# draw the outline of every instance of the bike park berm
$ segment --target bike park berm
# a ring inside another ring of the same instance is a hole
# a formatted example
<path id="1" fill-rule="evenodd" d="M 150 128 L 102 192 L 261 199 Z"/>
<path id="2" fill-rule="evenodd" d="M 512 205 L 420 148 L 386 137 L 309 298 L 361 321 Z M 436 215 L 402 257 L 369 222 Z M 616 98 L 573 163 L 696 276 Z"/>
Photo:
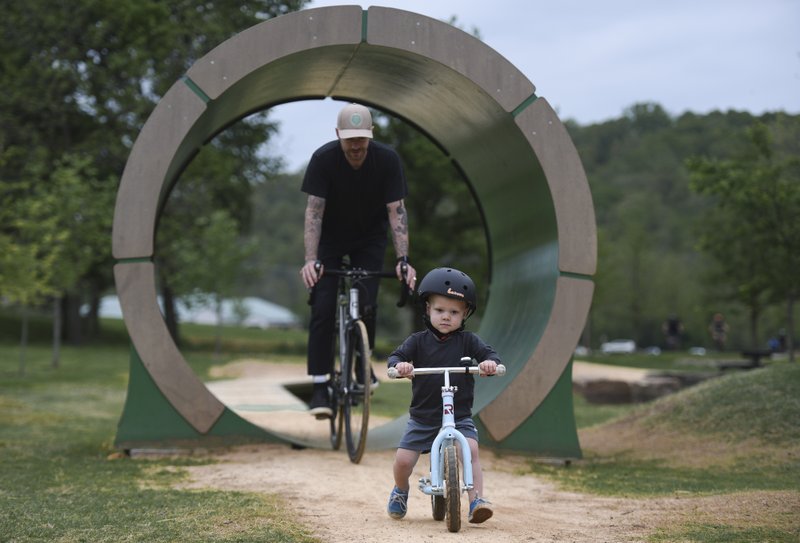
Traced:
<path id="1" fill-rule="evenodd" d="M 436 142 L 468 183 L 483 218 L 490 261 L 489 295 L 478 333 L 503 355 L 509 378 L 482 381 L 476 392 L 474 413 L 485 446 L 559 457 L 580 457 L 571 396 L 572 356 L 588 315 L 594 287 L 597 253 L 595 215 L 589 186 L 574 144 L 546 98 L 536 96 L 534 85 L 506 59 L 475 37 L 448 24 L 413 12 L 381 7 L 335 6 L 293 12 L 258 24 L 225 41 L 194 64 L 162 97 L 136 139 L 118 189 L 112 235 L 116 287 L 132 344 L 128 392 L 115 443 L 124 449 L 171 444 L 228 444 L 241 441 L 292 442 L 244 420 L 218 400 L 191 369 L 170 336 L 157 303 L 153 242 L 162 206 L 180 174 L 200 148 L 229 125 L 254 112 L 288 102 L 330 98 L 360 102 L 405 120 Z M 370 431 L 369 449 L 394 448 L 406 422 L 403 417 Z"/>

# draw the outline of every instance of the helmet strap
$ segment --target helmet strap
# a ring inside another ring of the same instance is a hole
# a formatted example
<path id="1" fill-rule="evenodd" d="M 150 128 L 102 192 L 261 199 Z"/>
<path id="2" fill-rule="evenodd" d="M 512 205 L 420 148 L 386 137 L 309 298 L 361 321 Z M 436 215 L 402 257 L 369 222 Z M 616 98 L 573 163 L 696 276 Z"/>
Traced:
<path id="1" fill-rule="evenodd" d="M 445 333 L 444 334 L 439 331 L 433 326 L 426 312 L 423 316 L 423 321 L 427 329 L 431 331 L 439 340 L 445 340 L 453 334 L 465 330 L 466 318 L 462 321 L 460 328 L 451 332 Z"/>

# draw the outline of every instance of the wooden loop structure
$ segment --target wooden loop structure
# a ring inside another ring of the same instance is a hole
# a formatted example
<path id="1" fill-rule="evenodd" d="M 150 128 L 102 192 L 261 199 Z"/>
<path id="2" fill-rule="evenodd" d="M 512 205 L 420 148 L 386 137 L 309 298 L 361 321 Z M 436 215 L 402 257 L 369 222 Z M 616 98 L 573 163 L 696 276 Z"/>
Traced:
<path id="1" fill-rule="evenodd" d="M 270 439 L 268 433 L 234 416 L 195 375 L 171 339 L 157 305 L 154 263 L 154 239 L 160 211 L 177 177 L 202 146 L 229 125 L 254 112 L 292 101 L 332 98 L 360 102 L 406 120 L 437 143 L 467 180 L 483 216 L 489 248 L 491 284 L 479 334 L 504 356 L 510 378 L 481 382 L 474 406 L 485 441 L 496 446 L 560 456 L 580 456 L 572 411 L 570 362 L 591 305 L 597 250 L 594 211 L 589 187 L 578 154 L 563 124 L 545 99 L 536 96 L 534 85 L 502 56 L 476 38 L 448 24 L 415 13 L 383 7 L 336 6 L 295 12 L 263 22 L 226 41 L 195 63 L 184 78 L 174 84 L 158 104 L 134 144 L 119 187 L 113 225 L 113 249 L 117 290 L 133 346 L 131 381 L 116 443 L 123 446 L 148 442 L 230 438 L 244 434 L 254 439 Z M 370 447 L 393 447 L 405 421 L 399 419 L 370 433 Z"/>

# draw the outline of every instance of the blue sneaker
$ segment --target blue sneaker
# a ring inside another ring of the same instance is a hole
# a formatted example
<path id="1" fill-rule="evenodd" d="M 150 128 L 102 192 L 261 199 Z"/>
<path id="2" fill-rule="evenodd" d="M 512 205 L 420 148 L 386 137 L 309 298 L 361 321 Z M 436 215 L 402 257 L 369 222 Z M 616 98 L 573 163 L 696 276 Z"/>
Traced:
<path id="1" fill-rule="evenodd" d="M 407 509 L 408 492 L 404 492 L 395 486 L 391 492 L 387 508 L 388 515 L 395 519 L 401 519 L 406 515 Z"/>
<path id="2" fill-rule="evenodd" d="M 493 513 L 490 502 L 479 497 L 478 497 L 470 503 L 468 521 L 471 523 L 482 523 L 492 517 Z"/>

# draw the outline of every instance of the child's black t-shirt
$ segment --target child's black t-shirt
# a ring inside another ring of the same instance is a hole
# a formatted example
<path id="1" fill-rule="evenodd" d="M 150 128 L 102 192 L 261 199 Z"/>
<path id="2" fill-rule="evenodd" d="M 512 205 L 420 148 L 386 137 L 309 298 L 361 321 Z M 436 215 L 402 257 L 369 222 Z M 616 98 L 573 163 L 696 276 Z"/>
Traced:
<path id="1" fill-rule="evenodd" d="M 429 329 L 411 334 L 388 358 L 388 367 L 394 367 L 400 362 L 412 362 L 416 368 L 433 367 L 450 367 L 460 365 L 460 357 L 470 357 L 480 362 L 491 359 L 501 364 L 501 359 L 494 349 L 472 332 L 463 331 L 450 334 L 443 340 L 438 339 Z M 409 413 L 412 418 L 425 424 L 434 425 L 440 424 L 442 419 L 442 407 L 441 388 L 443 384 L 443 374 L 415 376 L 412 381 L 412 397 Z M 450 374 L 450 384 L 459 387 L 454 399 L 456 421 L 471 415 L 474 397 L 474 378 L 472 374 Z"/>

